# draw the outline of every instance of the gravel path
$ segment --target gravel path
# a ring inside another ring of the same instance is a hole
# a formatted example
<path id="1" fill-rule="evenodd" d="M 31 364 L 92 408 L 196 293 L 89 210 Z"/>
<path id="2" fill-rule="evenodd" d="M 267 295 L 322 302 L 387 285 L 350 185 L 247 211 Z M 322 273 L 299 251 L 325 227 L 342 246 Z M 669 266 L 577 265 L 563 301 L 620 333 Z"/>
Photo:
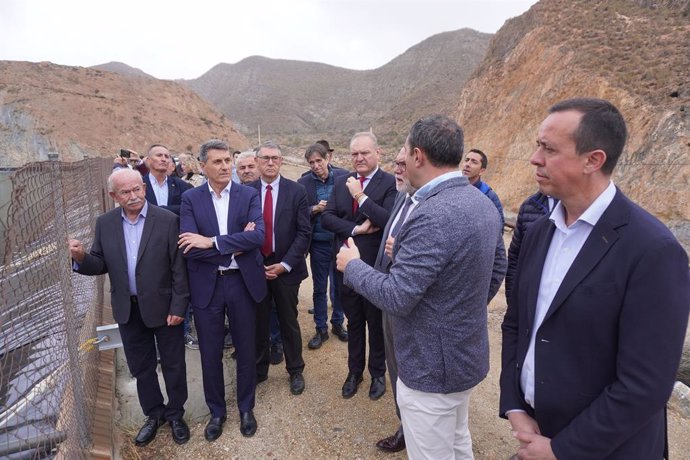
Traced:
<path id="1" fill-rule="evenodd" d="M 253 438 L 243 438 L 239 432 L 239 421 L 235 410 L 234 377 L 226 381 L 229 416 L 222 436 L 212 444 L 204 440 L 203 431 L 207 420 L 205 407 L 193 417 L 189 409 L 186 417 L 190 423 L 191 440 L 181 447 L 173 444 L 168 427 L 163 427 L 154 441 L 145 448 L 134 448 L 132 440 L 136 428 L 130 423 L 124 423 L 125 427 L 118 434 L 121 458 L 168 459 L 213 459 L 217 458 L 238 459 L 393 459 L 406 458 L 405 450 L 395 455 L 382 453 L 375 446 L 376 440 L 394 433 L 398 426 L 389 385 L 385 395 L 378 402 L 368 399 L 369 378 L 367 374 L 358 394 L 348 401 L 341 397 L 341 387 L 347 374 L 347 345 L 333 336 L 318 350 L 307 349 L 307 343 L 314 333 L 313 317 L 306 312 L 311 306 L 311 279 L 302 282 L 298 309 L 304 349 L 306 390 L 299 396 L 290 395 L 284 363 L 270 367 L 268 380 L 257 387 L 255 413 L 259 427 Z M 498 381 L 500 369 L 500 325 L 505 309 L 504 293 L 502 289 L 489 307 L 489 328 L 491 348 L 491 373 L 473 392 L 470 405 L 470 426 L 475 456 L 478 460 L 489 459 L 508 459 L 516 450 L 507 421 L 498 418 Z M 673 459 L 690 459 L 690 421 L 669 410 L 670 454 Z M 189 384 L 190 399 L 202 400 L 201 380 L 199 376 Z M 228 349 L 225 361 L 230 376 L 234 376 L 234 361 L 230 359 Z M 187 361 L 199 358 L 188 349 Z M 121 403 L 123 389 L 118 386 Z"/>

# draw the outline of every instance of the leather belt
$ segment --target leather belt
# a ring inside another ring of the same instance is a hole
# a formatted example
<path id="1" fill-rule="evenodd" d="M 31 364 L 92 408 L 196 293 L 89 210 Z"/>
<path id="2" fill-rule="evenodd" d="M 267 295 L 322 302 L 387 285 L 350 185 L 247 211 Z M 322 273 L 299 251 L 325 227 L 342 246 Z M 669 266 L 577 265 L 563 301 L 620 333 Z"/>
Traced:
<path id="1" fill-rule="evenodd" d="M 218 276 L 225 276 L 238 273 L 241 271 L 238 269 L 227 269 L 225 270 L 218 270 L 217 272 Z"/>

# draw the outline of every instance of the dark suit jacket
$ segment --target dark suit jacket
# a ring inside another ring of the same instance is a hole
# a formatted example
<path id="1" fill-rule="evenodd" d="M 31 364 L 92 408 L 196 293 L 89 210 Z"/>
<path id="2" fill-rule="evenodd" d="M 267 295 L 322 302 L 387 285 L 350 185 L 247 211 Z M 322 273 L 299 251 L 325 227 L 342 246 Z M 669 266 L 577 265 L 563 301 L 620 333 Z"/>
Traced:
<path id="1" fill-rule="evenodd" d="M 390 232 L 394 217 L 400 210 L 403 206 L 406 199 L 407 195 L 399 192 L 396 198 L 392 209 L 390 213 L 390 217 L 383 230 L 382 237 L 375 262 L 373 266 L 375 269 L 384 273 L 388 273 L 392 264 L 392 259 L 385 254 L 385 242 Z"/>
<path id="2" fill-rule="evenodd" d="M 300 177 L 297 182 L 305 187 L 307 195 L 308 205 L 311 207 L 316 205 L 319 201 L 317 197 L 315 181 L 311 172 L 312 171 L 308 171 Z M 340 176 L 348 174 L 348 171 L 344 169 L 335 167 L 330 167 L 333 172 L 334 179 Z M 310 217 L 313 221 L 317 215 L 310 212 Z"/>
<path id="3" fill-rule="evenodd" d="M 308 276 L 305 257 L 309 249 L 311 234 L 311 228 L 306 191 L 302 185 L 280 176 L 278 195 L 276 205 L 273 229 L 275 237 L 275 246 L 274 251 L 276 263 L 283 262 L 289 265 L 292 269 L 289 273 L 285 273 L 280 276 L 283 281 L 292 284 L 299 283 Z M 261 194 L 261 179 L 248 184 Z"/>
<path id="4" fill-rule="evenodd" d="M 144 182 L 146 185 L 146 198 L 148 202 L 171 211 L 178 215 L 180 214 L 181 195 L 185 191 L 192 188 L 190 184 L 175 176 L 168 176 L 167 182 L 168 188 L 168 202 L 163 204 L 158 204 L 148 174 L 144 174 L 142 177 Z"/>
<path id="5" fill-rule="evenodd" d="M 350 237 L 355 226 L 360 224 L 368 218 L 376 226 L 382 229 L 386 226 L 397 193 L 395 185 L 395 177 L 379 168 L 370 180 L 364 191 L 368 198 L 358 209 L 354 216 L 352 212 L 353 199 L 345 183 L 349 177 L 356 177 L 356 173 L 350 173 L 336 178 L 333 194 L 329 199 L 326 209 L 322 214 L 322 226 L 327 230 L 334 232 L 339 243 Z M 366 235 L 357 235 L 354 240 L 360 252 L 361 259 L 370 266 L 374 265 L 383 232 L 380 230 L 374 233 Z"/>
<path id="6" fill-rule="evenodd" d="M 664 408 L 672 390 L 680 358 L 690 302 L 690 283 L 687 255 L 667 228 L 617 190 L 615 197 L 594 228 L 564 279 L 536 335 L 535 350 L 535 402 L 534 415 L 543 435 L 552 438 L 552 447 L 557 459 L 661 459 L 664 447 L 665 433 Z M 503 325 L 503 339 L 500 413 L 513 409 L 524 409 L 529 413 L 520 385 L 520 373 L 528 347 L 543 265 L 555 228 L 549 219 L 540 219 L 531 226 L 523 241 L 514 284 Z"/>
<path id="7" fill-rule="evenodd" d="M 149 204 L 139 247 L 135 277 L 139 304 L 142 319 L 147 327 L 157 327 L 165 325 L 168 315 L 184 316 L 189 302 L 189 296 L 185 266 L 181 251 L 177 247 L 179 221 L 177 215 Z M 121 208 L 115 208 L 97 218 L 94 240 L 90 252 L 79 266 L 77 273 L 89 275 L 109 274 L 113 315 L 116 322 L 123 324 L 129 322 L 131 303 L 130 296 Z"/>
<path id="8" fill-rule="evenodd" d="M 266 294 L 266 287 L 262 256 L 260 252 L 264 237 L 264 226 L 259 195 L 250 187 L 233 183 L 230 188 L 227 235 L 219 236 L 219 228 L 208 182 L 186 192 L 182 198 L 180 221 L 180 233 L 189 232 L 196 233 L 209 237 L 217 236 L 218 249 L 192 249 L 186 255 L 193 308 L 206 308 L 213 294 L 218 267 L 230 265 L 232 254 L 239 252 L 243 253 L 235 257 L 245 284 L 254 301 L 259 302 Z M 255 230 L 247 232 L 243 231 L 248 222 L 255 222 Z"/>

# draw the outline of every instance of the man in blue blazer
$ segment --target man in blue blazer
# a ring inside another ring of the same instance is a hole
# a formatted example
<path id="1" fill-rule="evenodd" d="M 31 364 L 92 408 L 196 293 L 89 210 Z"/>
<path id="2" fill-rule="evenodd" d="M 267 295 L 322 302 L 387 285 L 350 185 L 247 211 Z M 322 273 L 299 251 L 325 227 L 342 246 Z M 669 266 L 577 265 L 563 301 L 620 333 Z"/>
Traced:
<path id="1" fill-rule="evenodd" d="M 256 383 L 255 360 L 255 303 L 261 300 L 266 293 L 262 256 L 259 251 L 264 239 L 264 226 L 259 195 L 254 189 L 231 182 L 232 160 L 228 145 L 223 141 L 211 140 L 201 146 L 199 158 L 209 182 L 186 192 L 182 197 L 179 244 L 186 255 L 192 307 L 199 340 L 205 398 L 212 416 L 205 430 L 206 440 L 213 441 L 221 435 L 226 416 L 226 406 L 222 363 L 225 316 L 229 317 L 237 358 L 237 401 L 240 414 L 240 431 L 245 436 L 253 436 L 257 425 L 253 413 Z"/>
<path id="2" fill-rule="evenodd" d="M 289 375 L 290 392 L 294 395 L 299 395 L 304 391 L 305 383 L 303 375 L 304 363 L 302 356 L 301 330 L 297 318 L 298 293 L 300 284 L 308 275 L 305 258 L 308 251 L 311 232 L 306 192 L 303 186 L 280 175 L 280 168 L 282 164 L 282 154 L 279 144 L 267 142 L 260 146 L 257 152 L 257 163 L 261 179 L 250 184 L 260 195 L 266 232 L 261 250 L 265 272 L 264 284 L 267 288 L 267 294 L 258 304 L 256 331 L 257 363 L 256 369 L 257 379 L 262 382 L 268 378 L 269 358 L 269 322 L 271 306 L 275 302 L 285 358 L 286 369 Z"/>
<path id="3" fill-rule="evenodd" d="M 153 144 L 149 149 L 147 155 L 147 164 L 149 172 L 142 176 L 146 187 L 146 200 L 150 203 L 162 207 L 171 211 L 178 215 L 180 214 L 181 194 L 193 186 L 174 175 L 168 176 L 167 172 L 171 164 L 172 160 L 169 150 L 164 145 L 158 144 Z"/>
<path id="4" fill-rule="evenodd" d="M 335 180 L 333 192 L 321 217 L 323 228 L 334 233 L 338 247 L 349 238 L 353 237 L 361 252 L 362 260 L 370 266 L 374 265 L 383 233 L 396 197 L 395 178 L 379 168 L 380 149 L 373 133 L 363 132 L 354 135 L 350 143 L 350 149 L 354 173 L 339 176 Z M 337 273 L 336 278 L 340 292 L 343 309 L 348 320 L 348 374 L 342 388 L 342 396 L 346 399 L 354 397 L 362 380 L 365 366 L 367 329 L 369 342 L 368 369 L 372 379 L 368 396 L 373 400 L 379 399 L 385 392 L 385 357 L 381 311 L 364 297 L 343 284 L 342 274 Z"/>
<path id="5" fill-rule="evenodd" d="M 537 147 L 529 161 L 534 165 L 540 192 L 560 200 L 550 215 L 535 221 L 525 235 L 503 326 L 500 416 L 508 418 L 519 444 L 519 458 L 561 459 L 665 459 L 665 405 L 671 393 L 679 363 L 690 303 L 690 283 L 687 254 L 663 224 L 628 199 L 610 179 L 627 137 L 625 122 L 619 110 L 607 101 L 596 99 L 571 99 L 555 104 L 539 128 Z"/>

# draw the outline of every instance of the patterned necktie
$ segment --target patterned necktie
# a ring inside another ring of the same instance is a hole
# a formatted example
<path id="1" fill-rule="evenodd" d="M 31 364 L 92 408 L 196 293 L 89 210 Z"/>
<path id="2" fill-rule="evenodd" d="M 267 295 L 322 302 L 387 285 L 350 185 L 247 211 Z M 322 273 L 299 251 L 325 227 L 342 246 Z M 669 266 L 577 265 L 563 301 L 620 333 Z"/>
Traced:
<path id="1" fill-rule="evenodd" d="M 357 212 L 358 208 L 358 200 L 357 200 L 353 198 L 353 204 L 352 206 L 353 214 L 354 216 Z M 360 182 L 362 190 L 364 189 L 364 183 L 367 179 L 366 177 L 362 176 L 361 175 L 358 179 Z"/>
<path id="2" fill-rule="evenodd" d="M 263 217 L 265 228 L 265 233 L 264 242 L 261 251 L 265 257 L 269 256 L 273 251 L 272 247 L 273 229 L 273 212 L 272 187 L 269 183 L 266 188 L 263 211 Z"/>
<path id="3" fill-rule="evenodd" d="M 390 237 L 395 238 L 401 229 L 402 225 L 406 219 L 409 209 L 412 204 L 412 197 L 408 196 L 403 206 L 400 214 L 398 219 L 393 227 L 390 232 Z"/>

